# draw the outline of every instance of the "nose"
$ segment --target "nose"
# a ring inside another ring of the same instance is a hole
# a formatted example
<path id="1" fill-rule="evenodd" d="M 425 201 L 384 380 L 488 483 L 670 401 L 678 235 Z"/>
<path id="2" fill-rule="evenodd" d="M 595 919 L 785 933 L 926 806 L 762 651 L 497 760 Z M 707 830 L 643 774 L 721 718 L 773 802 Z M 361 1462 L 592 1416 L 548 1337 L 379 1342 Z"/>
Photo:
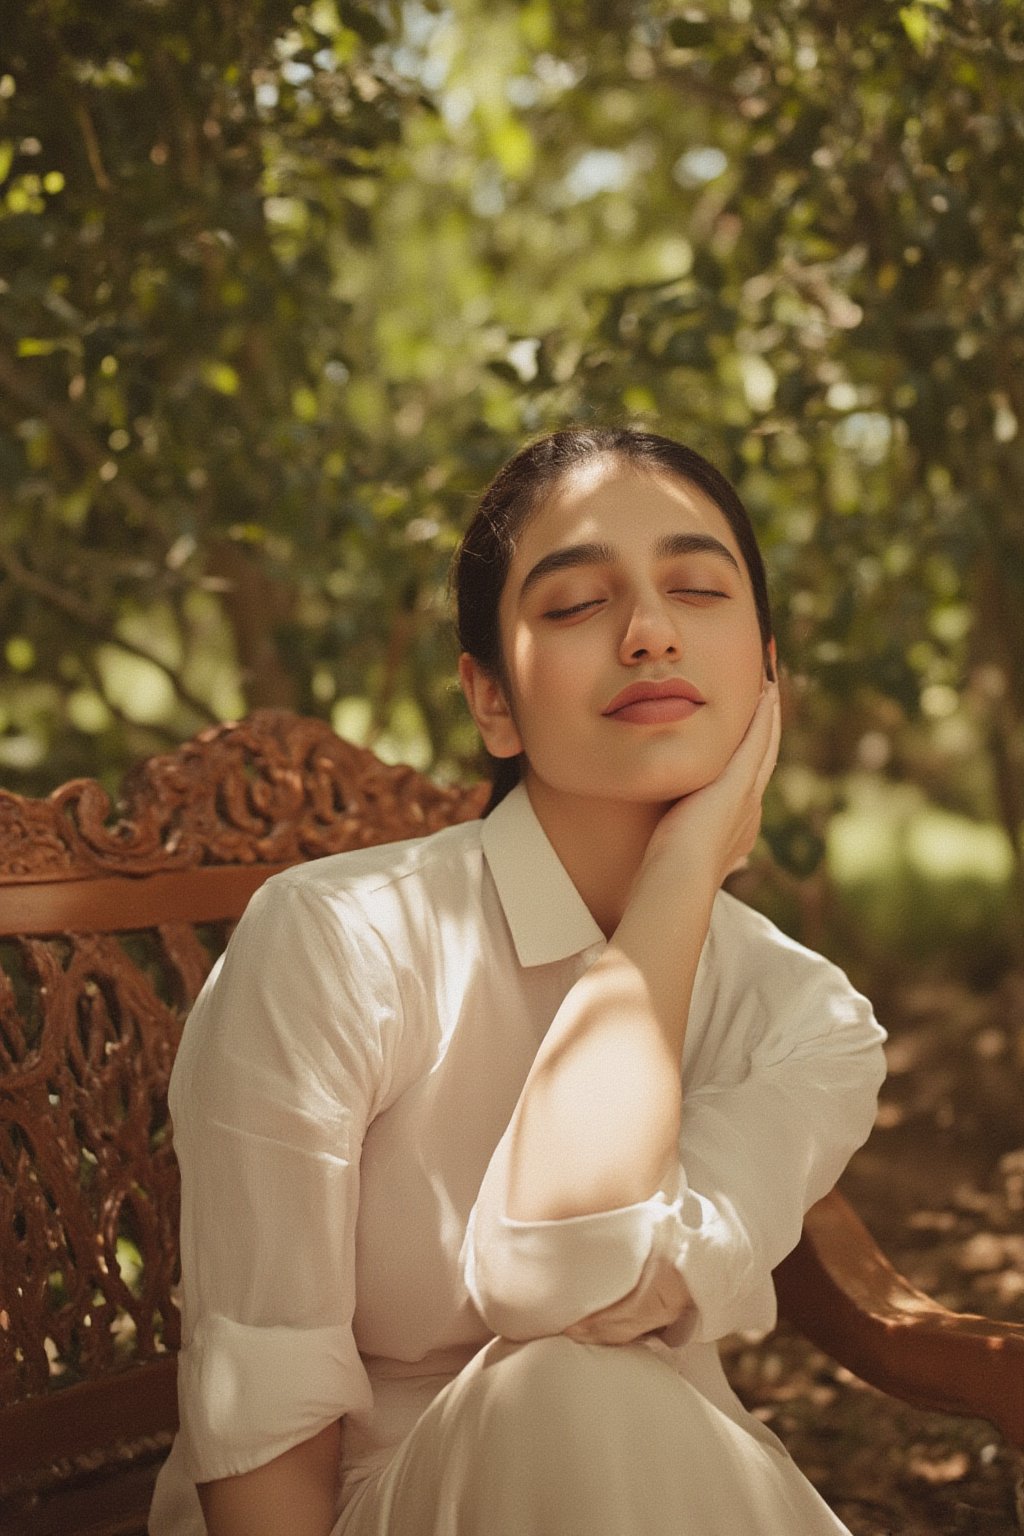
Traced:
<path id="1" fill-rule="evenodd" d="M 680 648 L 679 636 L 672 615 L 654 594 L 648 597 L 638 597 L 634 605 L 620 644 L 619 659 L 624 664 L 628 664 L 659 659 L 663 657 L 678 657 Z"/>

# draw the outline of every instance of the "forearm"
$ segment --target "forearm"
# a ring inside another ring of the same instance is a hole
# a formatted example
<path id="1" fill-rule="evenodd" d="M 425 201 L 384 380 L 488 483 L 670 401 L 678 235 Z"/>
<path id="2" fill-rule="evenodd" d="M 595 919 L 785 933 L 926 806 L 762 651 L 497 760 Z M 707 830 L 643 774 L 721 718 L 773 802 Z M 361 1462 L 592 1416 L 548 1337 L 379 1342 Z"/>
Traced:
<path id="1" fill-rule="evenodd" d="M 208 1536 L 327 1536 L 336 1520 L 337 1479 L 340 1455 L 340 1424 L 336 1421 L 311 1438 L 250 1472 L 197 1486 Z"/>
<path id="2" fill-rule="evenodd" d="M 626 1339 L 653 1326 L 643 1267 L 653 1254 L 676 1267 L 675 1252 L 653 1251 L 669 1227 L 682 1221 L 677 1179 L 682 1100 L 682 1056 L 695 978 L 720 882 L 756 839 L 762 796 L 777 753 L 779 720 L 777 687 L 764 689 L 743 740 L 715 780 L 677 801 L 661 816 L 650 837 L 624 912 L 605 954 L 569 993 L 544 1038 L 507 1129 L 488 1166 L 466 1236 L 466 1285 L 482 1317 L 495 1332 L 517 1340 L 562 1332 L 622 1302 L 631 1315 L 609 1319 Z M 666 1277 L 656 1263 L 650 1279 L 657 1318 L 690 1307 L 690 1289 L 669 1276 L 671 1294 L 659 1291 Z"/>
<path id="3" fill-rule="evenodd" d="M 676 1152 L 681 1112 L 681 1059 L 692 988 L 715 892 L 712 880 L 694 881 L 677 921 L 666 923 L 666 901 L 679 908 L 679 878 L 669 869 L 652 871 L 629 907 L 606 952 L 570 992 L 542 1042 L 501 1149 L 480 1196 L 493 1201 L 505 1187 L 507 1216 L 520 1220 L 558 1219 L 609 1210 L 648 1199 L 655 1192 Z"/>

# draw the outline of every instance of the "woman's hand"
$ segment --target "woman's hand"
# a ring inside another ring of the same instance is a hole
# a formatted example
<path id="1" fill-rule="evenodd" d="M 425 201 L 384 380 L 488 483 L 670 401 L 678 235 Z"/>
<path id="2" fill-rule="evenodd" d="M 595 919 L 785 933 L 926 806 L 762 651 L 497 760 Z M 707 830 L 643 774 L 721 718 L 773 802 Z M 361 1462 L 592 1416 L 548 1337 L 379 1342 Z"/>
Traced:
<path id="1" fill-rule="evenodd" d="M 778 689 L 767 683 L 743 739 L 716 780 L 673 805 L 654 829 L 624 911 L 605 951 L 571 988 L 544 1037 L 511 1120 L 503 1163 L 493 1158 L 479 1195 L 483 1210 L 525 1221 L 555 1220 L 610 1210 L 652 1197 L 668 1159 L 677 1157 L 682 1098 L 681 1063 L 692 990 L 717 891 L 728 870 L 752 847 L 760 824 L 761 798 L 775 762 L 779 736 Z"/>
<path id="2" fill-rule="evenodd" d="M 632 1291 L 618 1301 L 583 1318 L 565 1330 L 565 1335 L 578 1342 L 613 1345 L 628 1343 L 673 1323 L 694 1305 L 684 1279 L 669 1260 L 660 1254 L 652 1254 L 647 1260 L 639 1281 Z"/>
<path id="3" fill-rule="evenodd" d="M 691 873 L 706 872 L 716 890 L 728 874 L 751 852 L 760 828 L 763 795 L 776 764 L 781 732 L 781 715 L 778 682 L 766 681 L 745 735 L 719 775 L 712 782 L 677 801 L 662 817 L 651 838 L 633 891 L 666 867 Z"/>

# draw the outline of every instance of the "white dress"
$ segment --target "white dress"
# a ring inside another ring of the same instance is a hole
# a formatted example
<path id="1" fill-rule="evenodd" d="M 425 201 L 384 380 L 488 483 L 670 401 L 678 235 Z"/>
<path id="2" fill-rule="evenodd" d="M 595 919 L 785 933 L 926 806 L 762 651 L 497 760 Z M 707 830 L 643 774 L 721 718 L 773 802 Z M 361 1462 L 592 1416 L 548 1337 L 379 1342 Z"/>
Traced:
<path id="1" fill-rule="evenodd" d="M 204 1536 L 195 1483 L 251 1470 L 343 1418 L 337 1536 L 813 1536 L 844 1531 L 771 1433 L 742 1408 L 723 1376 L 715 1342 L 734 1329 L 770 1329 L 776 1313 L 770 1271 L 797 1242 L 805 1209 L 829 1189 L 870 1128 L 883 1071 L 882 1030 L 842 973 L 723 892 L 717 897 L 696 980 L 683 1060 L 684 1104 L 678 1167 L 651 1201 L 596 1215 L 546 1223 L 476 1218 L 476 1197 L 545 1031 L 566 994 L 606 943 L 538 823 L 521 786 L 487 818 L 411 842 L 320 859 L 270 880 L 254 898 L 188 1020 L 171 1082 L 171 1108 L 182 1181 L 183 1346 L 179 1359 L 180 1433 L 156 1486 L 150 1536 Z M 561 1335 L 571 1323 L 635 1291 L 664 1263 L 679 1268 L 695 1304 L 675 1325 L 627 1346 L 582 1345 Z"/>

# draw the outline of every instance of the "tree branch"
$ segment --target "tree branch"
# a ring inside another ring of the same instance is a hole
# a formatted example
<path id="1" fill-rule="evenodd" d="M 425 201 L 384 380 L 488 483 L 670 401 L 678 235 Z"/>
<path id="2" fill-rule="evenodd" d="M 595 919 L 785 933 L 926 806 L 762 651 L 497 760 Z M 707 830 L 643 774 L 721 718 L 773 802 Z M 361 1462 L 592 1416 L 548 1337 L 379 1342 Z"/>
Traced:
<path id="1" fill-rule="evenodd" d="M 107 195 L 113 191 L 113 185 L 104 166 L 98 138 L 91 116 L 80 93 L 76 92 L 73 101 L 73 113 L 81 132 L 89 165 L 98 189 Z"/>
<path id="2" fill-rule="evenodd" d="M 0 567 L 14 584 L 65 615 L 100 639 L 155 666 L 170 682 L 178 699 L 208 723 L 220 724 L 219 717 L 206 702 L 200 699 L 189 690 L 175 671 L 150 651 L 111 632 L 110 627 L 79 598 L 23 565 L 16 555 L 0 546 Z"/>
<path id="3" fill-rule="evenodd" d="M 45 420 L 55 435 L 85 467 L 97 471 L 112 458 L 80 424 L 73 413 L 47 396 L 8 355 L 0 350 L 0 387 L 20 404 Z M 150 526 L 158 525 L 159 520 L 149 499 L 129 481 L 119 476 L 103 483 L 107 491 L 131 516 Z"/>
<path id="4" fill-rule="evenodd" d="M 180 745 L 180 734 L 165 726 L 152 722 L 143 723 L 132 719 L 108 695 L 99 670 L 91 656 L 80 658 L 86 676 L 112 716 L 118 723 L 133 733 L 143 731 L 172 748 Z"/>

